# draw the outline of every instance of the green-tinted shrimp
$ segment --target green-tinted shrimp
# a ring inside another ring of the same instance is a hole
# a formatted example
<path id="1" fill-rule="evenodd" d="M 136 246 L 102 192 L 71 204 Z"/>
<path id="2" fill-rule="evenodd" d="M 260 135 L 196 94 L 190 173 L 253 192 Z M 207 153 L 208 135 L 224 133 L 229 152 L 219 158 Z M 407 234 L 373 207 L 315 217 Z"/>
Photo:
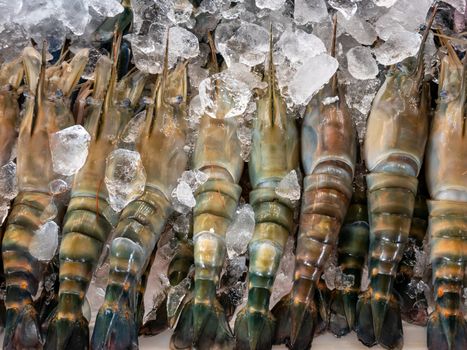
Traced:
<path id="1" fill-rule="evenodd" d="M 467 348 L 467 324 L 462 304 L 462 293 L 467 281 L 466 269 L 467 265 L 467 126 L 465 105 L 467 101 L 466 65 L 460 62 L 450 44 L 446 42 L 449 54 L 442 59 L 439 83 L 439 94 L 437 110 L 433 119 L 426 157 L 426 173 L 428 189 L 432 200 L 428 202 L 429 215 L 429 231 L 431 247 L 432 279 L 434 288 L 435 310 L 430 316 L 428 323 L 428 350 L 459 350 Z"/>
<path id="2" fill-rule="evenodd" d="M 58 307 L 49 325 L 45 347 L 47 349 L 87 349 L 89 345 L 88 324 L 82 313 L 82 306 L 92 275 L 112 227 L 108 219 L 109 207 L 107 199 L 108 195 L 104 181 L 106 158 L 112 150 L 121 130 L 133 114 L 145 84 L 145 75 L 137 72 L 125 78 L 117 86 L 117 63 L 119 40 L 114 41 L 114 62 L 104 56 L 98 61 L 95 72 L 95 81 L 91 104 L 88 108 L 85 126 L 91 137 L 88 157 L 85 164 L 75 176 L 72 189 L 71 198 L 63 224 L 63 237 L 60 247 L 60 269 L 59 274 L 60 282 Z"/>
<path id="3" fill-rule="evenodd" d="M 409 58 L 400 64 L 392 67 L 384 83 L 375 97 L 368 121 L 367 132 L 364 146 L 365 160 L 370 173 L 367 177 L 370 235 L 369 269 L 370 285 L 367 293 L 360 298 L 357 307 L 357 322 L 356 329 L 360 341 L 369 346 L 379 343 L 389 349 L 400 349 L 403 344 L 403 334 L 399 303 L 393 291 L 394 280 L 408 240 L 418 183 L 417 177 L 421 168 L 428 131 L 429 107 L 429 85 L 424 80 L 424 68 L 423 59 L 424 45 L 434 18 L 434 10 L 424 35 L 417 59 Z"/>
<path id="4" fill-rule="evenodd" d="M 141 281 L 141 276 L 147 266 L 156 244 L 172 210 L 170 199 L 178 179 L 186 168 L 188 156 L 184 150 L 186 135 L 187 75 L 186 64 L 180 64 L 167 78 L 165 70 L 155 97 L 155 105 L 151 105 L 147 111 L 144 129 L 137 142 L 137 147 L 147 174 L 144 194 L 124 208 L 114 234 L 110 254 L 110 274 L 104 303 L 100 309 L 97 318 L 92 341 L 92 349 L 129 349 L 138 347 L 137 313 L 137 288 Z"/>
<path id="5" fill-rule="evenodd" d="M 70 109 L 70 96 L 76 85 L 87 62 L 87 50 L 80 51 L 70 63 L 66 63 L 46 69 L 45 49 L 43 49 L 42 60 L 39 53 L 34 48 L 26 48 L 23 53 L 23 61 L 29 93 L 25 103 L 24 118 L 20 126 L 18 142 L 17 173 L 20 193 L 15 200 L 8 221 L 2 244 L 2 252 L 7 285 L 6 298 L 7 317 L 4 344 L 4 349 L 42 349 L 42 343 L 36 310 L 32 303 L 38 289 L 39 282 L 42 278 L 41 264 L 30 252 L 30 246 L 36 231 L 42 224 L 40 217 L 51 200 L 52 196 L 49 192 L 49 183 L 57 177 L 53 169 L 48 135 L 74 123 Z M 57 203 L 58 214 L 55 220 L 58 224 L 64 209 L 63 203 Z"/>
<path id="6" fill-rule="evenodd" d="M 256 225 L 253 237 L 249 244 L 248 303 L 244 309 L 239 312 L 235 323 L 236 349 L 266 349 L 271 348 L 274 337 L 274 322 L 269 305 L 272 287 L 287 240 L 294 227 L 294 205 L 289 199 L 279 196 L 275 190 L 282 179 L 293 170 L 298 170 L 299 162 L 298 136 L 294 118 L 287 117 L 285 102 L 281 96 L 277 86 L 271 46 L 269 70 L 265 75 L 265 80 L 269 83 L 267 92 L 257 103 L 257 114 L 254 126 L 251 159 L 249 163 L 249 175 L 253 190 L 249 193 L 250 202 L 254 209 Z"/>

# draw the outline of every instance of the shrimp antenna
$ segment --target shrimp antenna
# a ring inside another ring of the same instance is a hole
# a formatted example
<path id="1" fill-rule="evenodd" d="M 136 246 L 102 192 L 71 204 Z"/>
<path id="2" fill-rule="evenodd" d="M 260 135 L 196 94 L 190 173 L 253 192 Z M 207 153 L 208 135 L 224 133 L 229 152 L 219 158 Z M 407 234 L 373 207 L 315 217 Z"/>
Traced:
<path id="1" fill-rule="evenodd" d="M 432 12 L 427 23 L 422 39 L 417 57 L 417 63 L 415 72 L 417 76 L 417 84 L 415 84 L 416 87 L 420 86 L 421 83 L 424 77 L 425 66 L 424 61 L 424 53 L 425 45 L 433 23 L 437 12 L 438 5 L 436 1 L 431 8 Z"/>
<path id="2" fill-rule="evenodd" d="M 169 35 L 170 29 L 167 30 L 165 49 L 162 76 L 161 86 L 162 92 L 162 98 L 163 102 L 165 102 L 166 88 L 168 77 L 169 63 L 168 65 L 169 47 Z"/>
<path id="3" fill-rule="evenodd" d="M 112 67 L 108 91 L 105 97 L 104 108 L 105 113 L 108 111 L 113 100 L 114 94 L 116 87 L 118 72 L 118 60 L 120 51 L 120 47 L 122 39 L 122 34 L 121 29 L 117 24 L 115 28 L 113 39 L 112 48 L 112 56 L 111 54 L 112 62 Z"/>
<path id="4" fill-rule="evenodd" d="M 333 28 L 331 46 L 331 56 L 335 58 L 336 56 L 336 51 L 337 31 L 337 16 L 338 15 L 334 14 L 333 19 Z M 332 94 L 337 95 L 337 72 L 333 75 L 331 83 Z"/>
<path id="5" fill-rule="evenodd" d="M 275 124 L 274 102 L 275 92 L 275 72 L 273 58 L 273 36 L 272 32 L 273 30 L 272 23 L 270 23 L 269 42 L 269 51 L 268 84 L 268 95 L 271 108 L 271 125 Z"/>
<path id="6" fill-rule="evenodd" d="M 36 88 L 36 96 L 34 108 L 34 113 L 32 123 L 31 134 L 35 127 L 35 124 L 40 107 L 41 109 L 43 99 L 45 98 L 45 90 L 46 68 L 47 41 L 44 40 L 41 52 L 41 66 L 38 84 Z"/>

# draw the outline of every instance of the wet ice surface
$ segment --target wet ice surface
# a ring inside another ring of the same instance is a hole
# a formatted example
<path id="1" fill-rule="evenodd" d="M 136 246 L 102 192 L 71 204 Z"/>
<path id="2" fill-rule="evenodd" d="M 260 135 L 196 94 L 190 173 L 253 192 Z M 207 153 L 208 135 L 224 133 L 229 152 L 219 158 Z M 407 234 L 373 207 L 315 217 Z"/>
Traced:
<path id="1" fill-rule="evenodd" d="M 293 170 L 285 176 L 279 183 L 275 190 L 276 194 L 281 197 L 286 198 L 292 201 L 296 201 L 300 199 L 300 195 L 301 189 L 296 171 Z"/>
<path id="2" fill-rule="evenodd" d="M 290 292 L 293 282 L 293 275 L 295 262 L 295 258 L 294 249 L 295 239 L 290 235 L 284 249 L 283 257 L 282 258 L 274 282 L 271 296 L 270 301 L 270 305 L 273 306 L 285 295 Z"/>
<path id="3" fill-rule="evenodd" d="M 255 218 L 252 206 L 248 204 L 245 204 L 238 207 L 232 222 L 227 230 L 225 238 L 228 257 L 231 258 L 244 254 L 247 250 L 249 242 L 253 235 L 255 224 Z"/>
<path id="4" fill-rule="evenodd" d="M 172 204 L 177 212 L 182 213 L 188 213 L 196 204 L 196 200 L 194 196 L 194 192 L 199 186 L 203 184 L 208 180 L 208 176 L 203 172 L 199 170 L 193 170 L 191 171 L 185 171 L 182 175 L 178 180 L 177 187 L 173 190 L 172 195 Z"/>
<path id="5" fill-rule="evenodd" d="M 143 194 L 146 181 L 146 176 L 139 152 L 122 149 L 118 149 L 110 153 L 106 161 L 105 183 L 109 194 L 109 203 L 113 210 L 117 212 L 121 211 L 125 206 Z"/>
<path id="6" fill-rule="evenodd" d="M 58 245 L 58 236 L 59 228 L 57 224 L 53 221 L 48 221 L 39 227 L 34 233 L 34 235 L 30 243 L 29 250 L 30 254 L 38 260 L 47 262 L 51 260 L 55 253 L 57 249 Z"/>
<path id="7" fill-rule="evenodd" d="M 69 176 L 74 174 L 79 171 L 86 161 L 88 153 L 88 149 L 91 137 L 84 127 L 80 125 L 75 125 L 51 134 L 49 139 L 53 165 L 54 172 L 61 175 Z"/>

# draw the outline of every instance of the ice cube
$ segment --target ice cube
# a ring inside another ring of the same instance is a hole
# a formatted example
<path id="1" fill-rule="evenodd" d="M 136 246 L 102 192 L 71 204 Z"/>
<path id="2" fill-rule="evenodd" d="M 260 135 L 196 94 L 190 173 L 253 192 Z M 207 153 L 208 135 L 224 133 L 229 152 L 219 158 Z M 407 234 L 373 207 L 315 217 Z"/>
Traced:
<path id="1" fill-rule="evenodd" d="M 311 34 L 299 29 L 294 30 L 288 29 L 283 33 L 278 41 L 275 45 L 276 54 L 274 58 L 276 64 L 280 64 L 283 60 L 282 55 L 286 58 L 293 64 L 306 62 L 305 61 L 310 58 L 326 52 L 326 48 L 322 40 L 313 34 Z"/>
<path id="2" fill-rule="evenodd" d="M 311 22 L 320 22 L 327 18 L 328 14 L 327 8 L 326 4 L 324 0 L 316 0 L 312 1 L 306 0 L 295 0 L 294 13 L 294 19 L 296 23 L 300 25 L 304 25 Z"/>
<path id="3" fill-rule="evenodd" d="M 54 171 L 58 174 L 68 176 L 75 174 L 85 163 L 88 153 L 88 149 L 91 137 L 84 127 L 80 125 L 75 125 L 62 130 L 61 130 L 50 135 L 49 139 Z"/>
<path id="4" fill-rule="evenodd" d="M 296 201 L 300 199 L 301 192 L 300 183 L 299 185 L 297 174 L 295 170 L 290 171 L 279 183 L 275 190 L 276 194 L 281 197 L 286 198 L 292 201 Z"/>
<path id="5" fill-rule="evenodd" d="M 10 206 L 10 201 L 6 200 L 0 198 L 0 225 L 2 225 L 8 215 L 9 210 Z"/>
<path id="6" fill-rule="evenodd" d="M 199 41 L 195 34 L 182 27 L 176 26 L 170 28 L 169 33 L 169 62 L 171 67 L 176 63 L 179 58 L 186 59 L 190 58 L 195 57 L 199 54 Z"/>
<path id="7" fill-rule="evenodd" d="M 388 40 L 391 35 L 402 30 L 413 32 L 417 31 L 421 25 L 425 23 L 428 10 L 432 4 L 433 0 L 420 0 L 416 1 L 410 0 L 398 0 L 390 9 L 388 12 L 383 15 L 376 21 L 375 26 L 378 36 L 383 40 Z M 418 49 L 418 44 L 414 49 Z"/>
<path id="8" fill-rule="evenodd" d="M 284 4 L 285 2 L 285 0 L 255 0 L 256 6 L 261 9 L 269 9 L 275 11 L 279 10 Z"/>
<path id="9" fill-rule="evenodd" d="M 187 183 L 193 192 L 201 185 L 205 183 L 208 179 L 208 175 L 205 173 L 197 169 L 194 170 L 186 171 L 185 170 L 182 174 L 180 178 L 181 181 Z"/>
<path id="10" fill-rule="evenodd" d="M 16 164 L 11 161 L 0 167 L 0 198 L 7 200 L 12 200 L 17 196 L 18 192 L 18 188 L 16 172 Z"/>
<path id="11" fill-rule="evenodd" d="M 289 85 L 288 93 L 295 104 L 300 105 L 306 105 L 311 100 L 312 96 L 318 92 L 330 79 L 334 75 L 337 70 L 338 66 L 337 60 L 328 54 L 323 53 L 306 60 L 302 66 L 298 69 Z"/>
<path id="12" fill-rule="evenodd" d="M 99 15 L 107 17 L 113 17 L 121 13 L 124 9 L 123 7 L 118 0 L 86 0 L 89 4 Z"/>
<path id="13" fill-rule="evenodd" d="M 269 31 L 257 24 L 235 20 L 235 21 L 222 22 L 216 29 L 215 38 L 216 47 L 223 57 L 229 67 L 234 63 L 242 63 L 249 66 L 254 66 L 264 62 L 266 54 L 269 50 Z"/>
<path id="14" fill-rule="evenodd" d="M 63 1 L 57 1 L 61 9 L 54 13 L 50 13 L 50 16 L 58 15 L 62 21 L 64 25 L 68 28 L 76 35 L 80 35 L 84 34 L 85 29 L 91 18 L 89 14 L 88 1 L 90 0 L 71 0 Z"/>
<path id="15" fill-rule="evenodd" d="M 193 11 L 193 5 L 187 0 L 174 0 L 170 9 L 167 15 L 170 20 L 175 24 L 180 24 L 188 22 L 190 18 Z"/>
<path id="16" fill-rule="evenodd" d="M 244 125 L 241 125 L 237 130 L 237 136 L 240 142 L 241 150 L 241 156 L 244 161 L 247 162 L 249 161 L 249 157 L 251 152 L 252 142 L 252 129 Z"/>
<path id="17" fill-rule="evenodd" d="M 275 305 L 283 296 L 290 292 L 293 284 L 293 275 L 295 263 L 295 258 L 294 249 L 295 241 L 293 236 L 289 236 L 287 241 L 281 261 L 279 266 L 276 278 L 274 281 L 270 302 L 271 305 Z"/>
<path id="18" fill-rule="evenodd" d="M 128 204 L 143 194 L 146 181 L 146 174 L 141 160 L 140 153 L 124 149 L 117 149 L 110 153 L 106 160 L 105 182 L 109 195 L 109 199 L 110 205 L 114 211 L 119 212 Z"/>
<path id="19" fill-rule="evenodd" d="M 192 189 L 188 183 L 184 181 L 180 181 L 174 191 L 172 195 L 177 199 L 179 203 L 187 207 L 192 208 L 196 205 L 196 201 L 194 197 Z"/>
<path id="20" fill-rule="evenodd" d="M 349 50 L 346 55 L 347 59 L 347 63 L 349 72 L 354 78 L 362 80 L 371 79 L 375 78 L 379 71 L 377 64 L 374 58 L 373 58 L 371 49 L 367 47 L 362 46 L 358 46 Z"/>
<path id="21" fill-rule="evenodd" d="M 226 232 L 226 245 L 229 258 L 232 258 L 244 254 L 253 235 L 255 224 L 255 215 L 252 206 L 248 204 L 244 204 L 237 208 L 236 214 Z"/>
<path id="22" fill-rule="evenodd" d="M 228 73 L 223 72 L 215 74 L 201 82 L 199 88 L 199 94 L 202 108 L 207 115 L 213 118 L 226 119 L 241 115 L 245 112 L 252 94 L 247 84 L 231 77 Z"/>
<path id="23" fill-rule="evenodd" d="M 329 5 L 340 12 L 346 19 L 348 19 L 353 16 L 356 12 L 357 11 L 357 7 L 356 0 L 328 0 Z"/>
<path id="24" fill-rule="evenodd" d="M 176 286 L 171 288 L 168 294 L 167 299 L 167 317 L 172 318 L 181 310 L 179 310 L 181 306 L 186 295 L 187 295 L 191 285 L 191 277 L 187 277 Z"/>
<path id="25" fill-rule="evenodd" d="M 30 243 L 29 250 L 30 254 L 37 259 L 41 261 L 48 262 L 53 258 L 57 249 L 58 245 L 58 236 L 59 228 L 57 224 L 53 221 L 48 221 L 42 225 L 35 231 Z"/>
<path id="26" fill-rule="evenodd" d="M 398 0 L 373 0 L 373 1 L 377 6 L 386 7 L 388 8 L 394 5 Z"/>
<path id="27" fill-rule="evenodd" d="M 338 21 L 339 25 L 343 27 L 345 31 L 361 44 L 366 45 L 371 45 L 375 42 L 377 38 L 377 34 L 373 26 L 362 18 L 356 15 L 353 16 L 347 19 L 339 13 L 338 16 Z"/>
<path id="28" fill-rule="evenodd" d="M 391 65 L 400 62 L 406 58 L 416 55 L 419 50 L 421 42 L 421 35 L 401 29 L 401 30 L 390 35 L 387 41 L 380 46 L 374 49 L 374 52 L 379 63 L 386 65 Z"/>

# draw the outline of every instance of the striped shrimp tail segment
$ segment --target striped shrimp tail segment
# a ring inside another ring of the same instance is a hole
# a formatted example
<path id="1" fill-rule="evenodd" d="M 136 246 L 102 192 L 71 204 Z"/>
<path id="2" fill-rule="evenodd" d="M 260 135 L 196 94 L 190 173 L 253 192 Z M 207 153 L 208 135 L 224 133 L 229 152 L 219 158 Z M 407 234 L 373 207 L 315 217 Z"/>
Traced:
<path id="1" fill-rule="evenodd" d="M 90 195 L 86 196 L 80 194 L 72 197 L 65 217 L 63 229 L 63 237 L 60 248 L 60 280 L 59 307 L 48 327 L 46 349 L 79 349 L 84 344 L 88 348 L 89 338 L 88 323 L 82 313 L 81 307 L 94 270 L 100 257 L 103 246 L 112 227 L 102 213 L 106 211 L 108 204 L 103 198 Z"/>
<path id="2" fill-rule="evenodd" d="M 171 346 L 178 349 L 188 347 L 192 344 L 199 348 L 229 349 L 233 347 L 233 335 L 228 324 L 224 310 L 216 297 L 216 289 L 225 257 L 226 251 L 224 237 L 228 227 L 233 218 L 241 192 L 241 187 L 225 179 L 212 178 L 199 187 L 196 193 L 196 199 L 197 203 L 194 209 L 194 223 L 193 230 L 194 234 L 195 278 L 195 286 L 193 302 L 188 303 L 182 312 L 171 341 Z"/>
<path id="3" fill-rule="evenodd" d="M 137 200 L 130 203 L 122 212 L 119 223 L 115 231 L 115 237 L 110 248 L 110 266 L 109 279 L 104 302 L 98 313 L 92 339 L 92 349 L 138 349 L 137 308 L 138 310 L 137 299 L 138 288 L 141 282 L 141 275 L 148 265 L 151 255 L 168 218 L 170 211 L 170 204 L 161 192 L 149 190 L 147 187 L 144 195 Z"/>
<path id="4" fill-rule="evenodd" d="M 401 260 L 405 246 L 408 240 L 418 181 L 416 177 L 384 173 L 372 173 L 367 176 L 369 215 L 371 232 L 370 237 L 369 271 L 371 280 L 369 294 L 359 299 L 357 307 L 357 333 L 360 340 L 367 345 L 378 343 L 390 349 L 398 349 L 402 347 L 403 341 L 402 324 L 399 306 L 393 292 L 393 286 L 398 266 Z"/>
<path id="5" fill-rule="evenodd" d="M 462 288 L 466 277 L 465 272 L 467 257 L 467 203 L 450 201 L 429 201 L 430 220 L 429 225 L 429 232 L 431 239 L 431 260 L 433 268 L 433 279 L 436 308 L 430 317 L 428 324 L 428 349 L 433 350 L 458 350 L 467 348 L 467 324 L 462 311 Z"/>
<path id="6" fill-rule="evenodd" d="M 245 309 L 241 311 L 237 317 L 235 325 L 238 349 L 270 349 L 273 343 L 275 326 L 274 318 L 269 310 L 269 302 L 275 277 L 278 269 L 289 234 L 293 229 L 294 224 L 293 219 L 294 206 L 292 202 L 277 195 L 274 186 L 259 188 L 250 192 L 250 202 L 254 209 L 256 223 L 254 237 L 249 245 L 250 263 L 249 269 L 248 302 Z"/>
<path id="7" fill-rule="evenodd" d="M 318 324 L 318 309 L 314 302 L 317 285 L 325 263 L 328 259 L 336 245 L 341 224 L 345 216 L 351 196 L 351 190 L 352 176 L 341 176 L 320 173 L 308 175 L 304 180 L 304 190 L 300 221 L 300 227 L 297 244 L 296 260 L 293 289 L 290 295 L 284 297 L 282 301 L 273 309 L 273 314 L 277 319 L 276 342 L 286 342 L 290 348 L 299 349 L 310 347 L 315 329 L 320 328 Z M 342 174 L 353 173 L 344 165 Z M 283 306 L 288 303 L 290 309 L 287 313 Z M 289 317 L 290 321 L 284 318 Z M 287 332 L 283 327 L 288 328 Z"/>
<path id="8" fill-rule="evenodd" d="M 40 348 L 42 343 L 37 312 L 34 307 L 32 298 L 36 295 L 41 277 L 41 266 L 38 261 L 30 252 L 30 245 L 35 232 L 41 225 L 40 216 L 50 201 L 50 195 L 38 192 L 22 192 L 15 199 L 12 211 L 9 216 L 8 223 L 2 244 L 2 251 L 5 275 L 7 279 L 6 304 L 7 309 L 4 348 L 8 349 L 25 348 Z"/>
<path id="9" fill-rule="evenodd" d="M 339 234 L 338 253 L 338 263 L 345 275 L 350 275 L 354 277 L 353 284 L 342 290 L 335 290 L 332 296 L 330 323 L 329 325 L 331 332 L 337 336 L 342 336 L 353 330 L 355 325 L 356 311 L 356 306 L 360 290 L 363 268 L 368 251 L 369 233 L 368 219 L 366 201 L 366 195 L 361 201 L 356 199 L 355 193 L 350 206 L 343 226 Z"/>

